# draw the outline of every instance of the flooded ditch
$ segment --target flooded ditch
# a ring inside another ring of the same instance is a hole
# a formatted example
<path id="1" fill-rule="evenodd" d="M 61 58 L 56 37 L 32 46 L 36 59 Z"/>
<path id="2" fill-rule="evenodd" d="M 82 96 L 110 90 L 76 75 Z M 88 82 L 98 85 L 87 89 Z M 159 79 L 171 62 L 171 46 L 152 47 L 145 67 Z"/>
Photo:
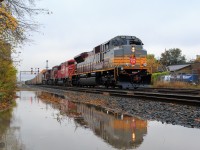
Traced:
<path id="1" fill-rule="evenodd" d="M 176 125 L 164 124 L 160 122 L 148 120 L 144 120 L 139 118 L 121 114 L 116 114 L 108 111 L 102 108 L 86 104 L 76 103 L 65 97 L 48 93 L 37 91 L 20 91 L 16 94 L 20 97 L 16 99 L 17 106 L 12 109 L 0 113 L 0 150 L 56 150 L 54 149 L 61 150 L 67 149 L 74 150 L 99 150 L 132 149 L 144 150 L 149 149 L 160 150 L 179 149 L 186 150 L 191 149 L 195 150 L 199 149 L 200 145 L 199 141 L 200 137 L 200 129 L 188 128 Z"/>

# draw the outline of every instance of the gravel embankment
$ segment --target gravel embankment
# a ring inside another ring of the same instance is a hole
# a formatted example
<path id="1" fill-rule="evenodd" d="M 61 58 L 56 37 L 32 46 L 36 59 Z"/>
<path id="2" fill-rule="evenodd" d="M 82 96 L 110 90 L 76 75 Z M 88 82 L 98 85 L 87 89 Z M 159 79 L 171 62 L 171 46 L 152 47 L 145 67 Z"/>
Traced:
<path id="1" fill-rule="evenodd" d="M 200 107 L 198 106 L 194 106 L 178 104 L 162 102 L 152 101 L 139 99 L 137 98 L 132 98 L 114 97 L 105 95 L 77 92 L 67 91 L 55 89 L 51 89 L 40 87 L 39 89 L 37 86 L 37 89 L 57 94 L 64 95 L 68 99 L 72 101 L 87 103 L 104 107 L 108 109 L 113 110 L 118 113 L 126 113 L 130 115 L 138 117 L 142 119 L 148 120 L 152 120 L 161 121 L 161 122 L 175 125 L 179 125 L 189 127 L 196 128 L 200 128 Z"/>

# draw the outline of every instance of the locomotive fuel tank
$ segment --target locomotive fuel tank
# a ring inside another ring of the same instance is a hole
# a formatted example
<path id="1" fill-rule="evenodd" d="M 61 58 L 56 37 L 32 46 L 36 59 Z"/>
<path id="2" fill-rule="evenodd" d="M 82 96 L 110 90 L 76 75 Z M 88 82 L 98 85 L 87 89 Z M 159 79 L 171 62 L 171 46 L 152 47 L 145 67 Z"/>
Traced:
<path id="1" fill-rule="evenodd" d="M 94 86 L 97 85 L 96 78 L 96 73 L 91 73 L 87 75 L 85 74 L 80 75 L 79 84 L 80 85 L 90 86 Z"/>
<path id="2" fill-rule="evenodd" d="M 81 85 L 89 86 L 93 86 L 97 85 L 96 82 L 96 77 L 90 77 L 88 78 L 80 78 L 79 83 Z"/>

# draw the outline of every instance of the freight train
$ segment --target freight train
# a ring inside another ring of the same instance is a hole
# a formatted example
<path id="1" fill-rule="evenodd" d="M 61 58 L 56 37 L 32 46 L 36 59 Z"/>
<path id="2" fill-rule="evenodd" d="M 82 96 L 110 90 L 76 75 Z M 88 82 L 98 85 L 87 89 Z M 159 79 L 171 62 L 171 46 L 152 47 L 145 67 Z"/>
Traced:
<path id="1" fill-rule="evenodd" d="M 62 63 L 49 69 L 44 71 L 37 76 L 33 79 L 26 82 L 28 84 L 46 84 L 53 85 L 76 86 L 101 86 L 110 87 L 129 88 L 133 87 L 136 88 L 140 85 L 150 84 L 151 80 L 151 74 L 148 73 L 147 64 L 147 51 L 143 49 L 143 45 L 142 41 L 138 38 L 134 36 L 117 36 L 106 42 L 94 47 L 92 51 L 82 53 L 76 56 L 72 59 Z"/>

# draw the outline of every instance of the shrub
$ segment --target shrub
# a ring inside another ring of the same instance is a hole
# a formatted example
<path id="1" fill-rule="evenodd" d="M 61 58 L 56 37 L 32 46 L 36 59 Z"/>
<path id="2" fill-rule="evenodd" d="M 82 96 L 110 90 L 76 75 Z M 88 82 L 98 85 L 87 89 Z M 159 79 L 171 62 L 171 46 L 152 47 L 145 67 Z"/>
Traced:
<path id="1" fill-rule="evenodd" d="M 152 76 L 152 82 L 153 84 L 159 80 L 161 76 L 168 75 L 169 75 L 169 72 L 161 72 L 157 73 L 153 73 Z"/>

